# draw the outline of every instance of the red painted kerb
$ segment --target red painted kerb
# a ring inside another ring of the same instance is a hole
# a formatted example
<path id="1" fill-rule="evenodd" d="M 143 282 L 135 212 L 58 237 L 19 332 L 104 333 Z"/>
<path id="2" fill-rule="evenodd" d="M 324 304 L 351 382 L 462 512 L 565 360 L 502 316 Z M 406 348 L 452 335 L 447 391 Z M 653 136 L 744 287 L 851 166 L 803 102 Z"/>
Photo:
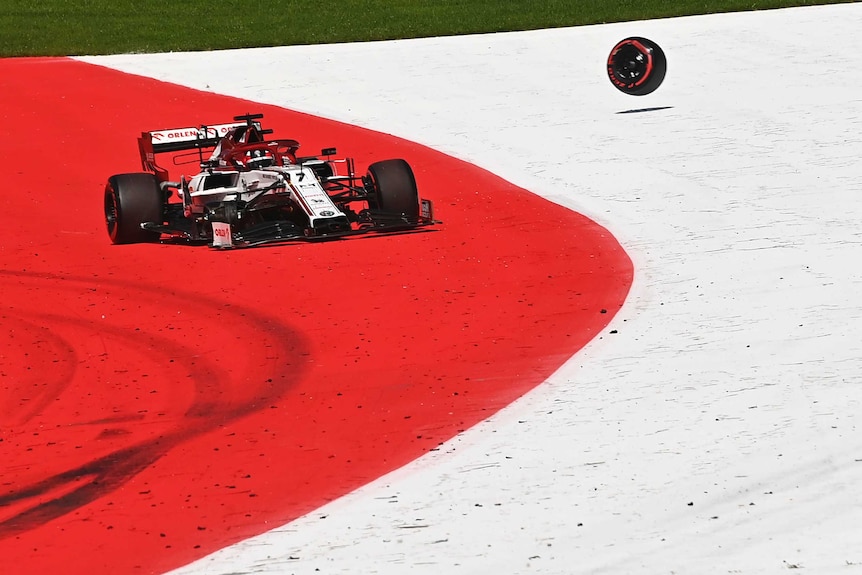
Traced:
<path id="1" fill-rule="evenodd" d="M 474 166 L 398 138 L 270 106 L 200 92 L 65 59 L 0 59 L 1 157 L 5 159 L 0 258 L 0 558 L 3 573 L 162 573 L 217 549 L 289 521 L 412 460 L 486 418 L 542 382 L 604 328 L 623 303 L 632 281 L 632 262 L 609 232 L 590 220 L 532 194 Z M 402 156 L 414 167 L 422 196 L 432 199 L 442 224 L 431 232 L 227 252 L 179 245 L 110 246 L 103 224 L 102 193 L 108 175 L 139 170 L 135 137 L 143 130 L 219 122 L 247 112 L 262 112 L 276 136 L 297 138 L 308 155 L 330 145 L 356 160 L 359 171 L 375 160 Z"/>

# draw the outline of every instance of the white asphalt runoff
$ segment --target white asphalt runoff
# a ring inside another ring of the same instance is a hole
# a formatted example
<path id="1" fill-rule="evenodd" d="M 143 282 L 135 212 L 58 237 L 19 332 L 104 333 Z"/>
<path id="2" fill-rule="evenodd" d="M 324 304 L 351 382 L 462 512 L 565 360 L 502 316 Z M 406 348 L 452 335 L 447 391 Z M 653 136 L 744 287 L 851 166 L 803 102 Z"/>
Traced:
<path id="1" fill-rule="evenodd" d="M 227 548 L 175 572 L 183 575 L 255 573 L 339 574 L 634 573 L 862 573 L 862 30 L 862 4 L 837 5 L 536 31 L 398 41 L 197 53 L 88 57 L 83 60 L 150 77 L 332 118 L 413 140 L 468 161 L 599 222 L 616 236 L 633 259 L 637 275 L 627 303 L 606 330 L 534 392 L 423 458 L 287 525 Z M 637 98 L 616 91 L 605 74 L 605 62 L 612 45 L 630 35 L 657 41 L 668 57 L 667 78 L 655 93 Z"/>

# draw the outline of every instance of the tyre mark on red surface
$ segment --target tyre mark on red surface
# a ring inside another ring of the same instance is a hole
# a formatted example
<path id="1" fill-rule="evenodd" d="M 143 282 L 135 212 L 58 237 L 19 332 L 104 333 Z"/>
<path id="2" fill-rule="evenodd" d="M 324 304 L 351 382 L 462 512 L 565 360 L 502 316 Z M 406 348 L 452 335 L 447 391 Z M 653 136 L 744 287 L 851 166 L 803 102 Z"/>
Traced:
<path id="1" fill-rule="evenodd" d="M 25 317 L 19 317 L 11 307 L 6 313 L 0 315 L 4 328 L 0 335 L 4 339 L 0 345 L 0 381 L 4 382 L 0 399 L 0 427 L 12 427 L 24 424 L 37 414 L 59 395 L 72 379 L 77 361 L 77 357 L 73 346 L 46 327 L 42 317 L 37 324 Z"/>
<path id="2" fill-rule="evenodd" d="M 270 405 L 304 374 L 298 358 L 305 354 L 303 338 L 286 326 L 239 305 L 229 305 L 206 296 L 171 290 L 169 304 L 164 297 L 164 288 L 111 280 L 0 271 L 0 288 L 7 296 L 1 316 L 8 338 L 17 345 L 4 348 L 0 373 L 0 402 L 4 407 L 0 423 L 6 464 L 16 467 L 16 477 L 4 477 L 0 501 L 0 539 L 19 535 L 111 493 L 180 444 Z M 35 427 L 38 436 L 50 435 L 52 427 L 61 436 L 46 443 L 69 448 L 67 428 L 77 428 L 73 454 L 53 458 L 52 464 L 42 461 L 46 452 L 27 446 Z M 220 366 L 217 359 L 201 354 L 200 339 L 208 337 L 246 359 L 245 369 L 239 374 Z M 108 384 L 112 390 L 133 388 L 132 397 L 89 392 L 90 387 Z M 149 322 L 129 321 L 124 312 L 131 303 L 139 314 L 152 316 Z M 194 326 L 174 324 L 173 314 L 187 313 Z M 105 301 L 94 314 L 94 298 L 80 295 L 98 293 Z M 170 397 L 170 402 L 152 402 L 148 396 L 161 393 Z M 129 362 L 131 349 L 138 349 L 139 361 Z M 44 302 L 63 312 L 44 313 Z M 63 406 L 62 412 L 50 409 L 52 401 Z M 154 404 L 161 410 L 151 414 Z M 27 425 L 38 414 L 40 420 Z M 25 451 L 9 452 L 20 446 Z M 46 476 L 46 469 L 58 468 Z"/>

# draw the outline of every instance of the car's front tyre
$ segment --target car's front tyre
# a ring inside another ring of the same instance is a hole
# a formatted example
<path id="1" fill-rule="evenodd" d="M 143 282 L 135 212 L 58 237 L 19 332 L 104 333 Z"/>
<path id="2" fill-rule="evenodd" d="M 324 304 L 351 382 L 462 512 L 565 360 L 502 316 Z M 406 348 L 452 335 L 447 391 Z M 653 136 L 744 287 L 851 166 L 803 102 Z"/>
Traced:
<path id="1" fill-rule="evenodd" d="M 104 197 L 104 205 L 106 228 L 113 244 L 126 244 L 152 242 L 159 240 L 160 234 L 141 228 L 142 223 L 154 222 L 160 224 L 164 222 L 164 195 L 155 176 L 148 173 L 130 173 L 111 176 L 106 183 Z"/>
<path id="2" fill-rule="evenodd" d="M 369 204 L 370 208 L 401 216 L 411 223 L 418 221 L 419 213 L 419 199 L 415 176 L 409 164 L 404 159 L 390 159 L 373 163 L 369 166 L 366 178 Z"/>

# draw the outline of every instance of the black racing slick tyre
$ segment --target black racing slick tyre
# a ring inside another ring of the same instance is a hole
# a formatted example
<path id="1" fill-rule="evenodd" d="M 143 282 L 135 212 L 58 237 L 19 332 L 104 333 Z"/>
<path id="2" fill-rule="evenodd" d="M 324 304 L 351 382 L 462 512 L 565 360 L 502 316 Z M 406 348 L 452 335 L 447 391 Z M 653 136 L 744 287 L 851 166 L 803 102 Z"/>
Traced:
<path id="1" fill-rule="evenodd" d="M 371 164 L 368 169 L 367 177 L 369 184 L 368 189 L 369 207 L 374 209 L 401 216 L 411 223 L 419 220 L 419 197 L 414 174 L 409 164 L 404 159 L 389 159 Z"/>
<path id="2" fill-rule="evenodd" d="M 609 78 L 615 87 L 626 94 L 640 96 L 648 94 L 656 90 L 664 80 L 667 68 L 667 64 L 665 55 L 661 48 L 654 42 L 642 37 L 629 37 L 617 43 L 612 49 L 607 61 L 607 71 Z"/>
<path id="3" fill-rule="evenodd" d="M 157 179 L 152 173 L 130 173 L 111 176 L 106 184 L 104 198 L 105 217 L 107 230 L 113 244 L 126 244 L 152 242 L 159 240 L 160 234 L 149 230 L 142 229 L 141 223 L 154 222 L 160 224 L 164 222 L 164 196 Z"/>

